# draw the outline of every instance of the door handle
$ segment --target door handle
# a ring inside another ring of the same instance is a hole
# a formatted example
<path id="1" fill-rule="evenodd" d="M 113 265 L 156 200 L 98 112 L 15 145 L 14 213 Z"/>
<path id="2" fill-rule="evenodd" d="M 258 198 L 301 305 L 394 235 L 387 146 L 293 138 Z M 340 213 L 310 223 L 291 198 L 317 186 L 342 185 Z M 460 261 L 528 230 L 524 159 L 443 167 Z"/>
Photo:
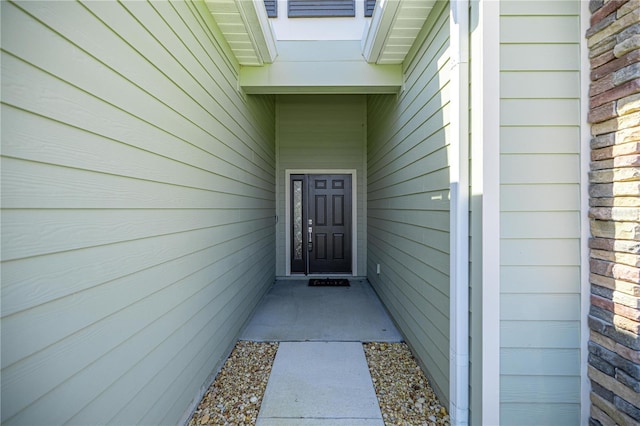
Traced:
<path id="1" fill-rule="evenodd" d="M 313 234 L 312 226 L 310 226 L 308 228 L 308 250 L 309 252 L 313 251 L 313 247 L 312 232 Z M 311 225 L 312 221 L 310 219 L 309 221 L 310 225 Z"/>

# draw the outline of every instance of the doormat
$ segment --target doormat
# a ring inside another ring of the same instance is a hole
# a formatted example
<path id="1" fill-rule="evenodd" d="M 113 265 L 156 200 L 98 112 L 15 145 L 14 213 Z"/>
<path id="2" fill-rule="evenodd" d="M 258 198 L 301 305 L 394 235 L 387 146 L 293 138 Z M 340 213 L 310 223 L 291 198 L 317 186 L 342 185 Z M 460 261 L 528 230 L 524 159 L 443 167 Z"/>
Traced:
<path id="1" fill-rule="evenodd" d="M 309 286 L 350 286 L 348 279 L 332 278 L 328 278 L 324 279 L 309 279 Z"/>

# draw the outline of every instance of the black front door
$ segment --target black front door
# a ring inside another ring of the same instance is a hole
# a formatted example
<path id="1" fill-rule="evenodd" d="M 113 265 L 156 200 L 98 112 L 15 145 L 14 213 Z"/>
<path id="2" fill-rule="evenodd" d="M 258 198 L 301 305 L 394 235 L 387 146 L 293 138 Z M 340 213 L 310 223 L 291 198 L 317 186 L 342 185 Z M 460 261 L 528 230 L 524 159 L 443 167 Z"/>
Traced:
<path id="1" fill-rule="evenodd" d="M 351 175 L 340 174 L 332 175 L 309 175 L 291 175 L 291 213 L 292 217 L 291 242 L 291 273 L 309 273 L 313 274 L 336 273 L 352 273 L 352 233 L 352 218 Z"/>

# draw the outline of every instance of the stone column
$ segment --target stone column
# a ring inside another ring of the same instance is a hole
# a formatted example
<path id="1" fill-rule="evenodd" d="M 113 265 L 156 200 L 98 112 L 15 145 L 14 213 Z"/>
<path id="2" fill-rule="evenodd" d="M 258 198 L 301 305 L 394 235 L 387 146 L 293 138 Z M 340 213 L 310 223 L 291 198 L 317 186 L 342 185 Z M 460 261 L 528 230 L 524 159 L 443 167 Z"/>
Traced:
<path id="1" fill-rule="evenodd" d="M 588 371 L 592 386 L 590 424 L 594 426 L 607 425 L 636 425 L 640 423 L 640 159 L 640 2 L 636 0 L 591 0 L 590 5 L 591 15 L 591 27 L 587 32 L 591 70 L 589 120 L 591 124 L 590 223 L 591 228 L 590 255 L 591 306 L 588 319 L 590 328 Z"/>

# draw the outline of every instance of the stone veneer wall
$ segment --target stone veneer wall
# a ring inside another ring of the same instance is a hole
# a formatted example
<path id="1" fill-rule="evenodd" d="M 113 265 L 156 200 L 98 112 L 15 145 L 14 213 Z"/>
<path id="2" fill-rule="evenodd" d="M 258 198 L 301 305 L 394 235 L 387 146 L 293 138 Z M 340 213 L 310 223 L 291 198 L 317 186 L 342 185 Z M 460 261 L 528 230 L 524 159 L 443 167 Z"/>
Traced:
<path id="1" fill-rule="evenodd" d="M 591 383 L 591 412 L 590 425 L 636 425 L 640 422 L 640 180 L 640 2 L 636 0 L 591 0 L 590 5 L 591 15 L 591 27 L 587 32 L 591 68 L 590 105 L 589 121 L 592 125 L 590 189 L 590 217 L 591 229 L 590 252 L 591 306 L 588 319 L 590 328 L 588 370 Z"/>

